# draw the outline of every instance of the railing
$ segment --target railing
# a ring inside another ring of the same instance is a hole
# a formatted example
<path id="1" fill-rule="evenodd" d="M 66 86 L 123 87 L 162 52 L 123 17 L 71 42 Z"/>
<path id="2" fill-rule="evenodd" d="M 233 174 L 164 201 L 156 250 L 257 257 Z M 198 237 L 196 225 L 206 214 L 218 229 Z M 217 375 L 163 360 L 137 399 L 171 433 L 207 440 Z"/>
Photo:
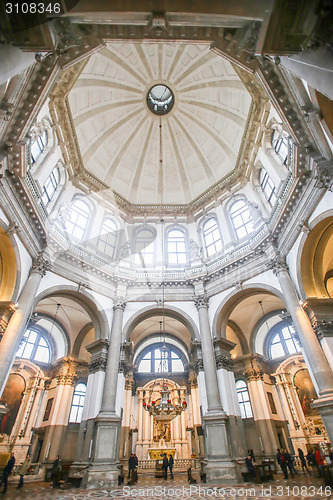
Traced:
<path id="1" fill-rule="evenodd" d="M 189 467 L 190 468 L 194 469 L 199 467 L 199 460 L 189 458 L 191 459 L 174 459 L 174 467 L 173 465 L 174 470 L 181 471 L 187 471 Z M 138 465 L 138 471 L 155 471 L 156 467 L 156 460 L 139 460 Z"/>

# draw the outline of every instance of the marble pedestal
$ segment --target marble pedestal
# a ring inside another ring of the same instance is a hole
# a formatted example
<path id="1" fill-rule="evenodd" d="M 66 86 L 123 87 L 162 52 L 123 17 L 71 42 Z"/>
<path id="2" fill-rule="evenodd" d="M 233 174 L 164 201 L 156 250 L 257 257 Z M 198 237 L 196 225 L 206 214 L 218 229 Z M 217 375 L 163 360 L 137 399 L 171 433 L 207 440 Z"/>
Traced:
<path id="1" fill-rule="evenodd" d="M 223 412 L 209 412 L 202 417 L 205 433 L 205 449 L 204 472 L 209 483 L 221 482 L 233 484 L 240 480 L 238 468 L 234 461 L 230 459 L 228 441 L 226 430 L 226 423 L 228 416 Z"/>
<path id="2" fill-rule="evenodd" d="M 109 488 L 118 484 L 118 477 L 120 473 L 119 462 L 119 448 L 120 436 L 121 418 L 113 414 L 100 414 L 96 419 L 96 433 L 94 459 L 92 464 L 89 467 L 83 481 L 83 486 L 87 488 Z"/>

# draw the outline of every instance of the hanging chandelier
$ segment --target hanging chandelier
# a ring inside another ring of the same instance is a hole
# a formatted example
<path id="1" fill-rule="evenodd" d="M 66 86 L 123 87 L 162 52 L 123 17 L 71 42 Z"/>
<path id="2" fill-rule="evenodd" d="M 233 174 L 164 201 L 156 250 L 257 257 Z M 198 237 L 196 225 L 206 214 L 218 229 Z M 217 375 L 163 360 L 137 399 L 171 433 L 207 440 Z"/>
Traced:
<path id="1" fill-rule="evenodd" d="M 160 402 L 152 401 L 148 404 L 144 402 L 143 405 L 144 409 L 158 421 L 167 422 L 172 420 L 183 412 L 187 408 L 187 404 L 184 400 L 181 405 L 173 404 L 170 398 L 170 392 L 167 384 L 163 378 Z"/>

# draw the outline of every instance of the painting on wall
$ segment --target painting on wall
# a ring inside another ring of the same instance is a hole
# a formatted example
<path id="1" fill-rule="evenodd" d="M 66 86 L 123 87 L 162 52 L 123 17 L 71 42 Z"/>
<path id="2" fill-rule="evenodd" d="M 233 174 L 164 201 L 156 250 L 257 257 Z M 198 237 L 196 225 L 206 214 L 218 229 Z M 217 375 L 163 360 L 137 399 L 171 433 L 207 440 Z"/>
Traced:
<path id="1" fill-rule="evenodd" d="M 4 404 L 8 409 L 7 413 L 2 416 L 0 424 L 0 433 L 10 435 L 14 425 L 19 409 L 25 388 L 25 381 L 23 377 L 17 374 L 10 374 L 7 381 L 3 394 L 0 400 L 0 404 Z"/>
<path id="2" fill-rule="evenodd" d="M 317 394 L 314 387 L 309 374 L 308 370 L 302 369 L 296 373 L 294 377 L 294 381 L 303 412 L 305 417 L 317 415 L 319 413 L 312 408 L 312 402 L 318 398 Z"/>
<path id="3" fill-rule="evenodd" d="M 48 421 L 50 416 L 51 411 L 54 399 L 55 398 L 49 398 L 47 402 L 47 403 L 43 419 L 43 421 Z"/>

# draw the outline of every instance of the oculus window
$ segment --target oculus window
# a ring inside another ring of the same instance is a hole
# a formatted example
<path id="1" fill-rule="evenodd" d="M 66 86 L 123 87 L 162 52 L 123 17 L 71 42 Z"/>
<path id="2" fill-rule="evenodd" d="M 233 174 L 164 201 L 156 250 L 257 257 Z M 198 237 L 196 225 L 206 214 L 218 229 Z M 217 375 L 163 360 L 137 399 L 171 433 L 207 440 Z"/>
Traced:
<path id="1" fill-rule="evenodd" d="M 294 328 L 290 325 L 281 328 L 272 338 L 269 347 L 269 355 L 271 359 L 274 359 L 283 356 L 295 354 L 301 351 L 300 346 L 298 342 L 294 337 L 295 332 Z"/>
<path id="2" fill-rule="evenodd" d="M 149 109 L 155 114 L 160 115 L 164 115 L 168 113 L 173 108 L 174 102 L 174 96 L 170 88 L 163 84 L 159 84 L 152 87 L 149 91 L 147 97 L 147 104 Z"/>
<path id="3" fill-rule="evenodd" d="M 50 348 L 48 343 L 42 334 L 32 329 L 27 329 L 22 339 L 21 343 L 17 352 L 15 356 L 34 361 L 48 363 L 50 362 Z"/>
<path id="4" fill-rule="evenodd" d="M 236 390 L 240 407 L 241 415 L 242 419 L 248 418 L 252 418 L 253 416 L 252 408 L 246 383 L 242 380 L 238 380 L 236 383 Z"/>

